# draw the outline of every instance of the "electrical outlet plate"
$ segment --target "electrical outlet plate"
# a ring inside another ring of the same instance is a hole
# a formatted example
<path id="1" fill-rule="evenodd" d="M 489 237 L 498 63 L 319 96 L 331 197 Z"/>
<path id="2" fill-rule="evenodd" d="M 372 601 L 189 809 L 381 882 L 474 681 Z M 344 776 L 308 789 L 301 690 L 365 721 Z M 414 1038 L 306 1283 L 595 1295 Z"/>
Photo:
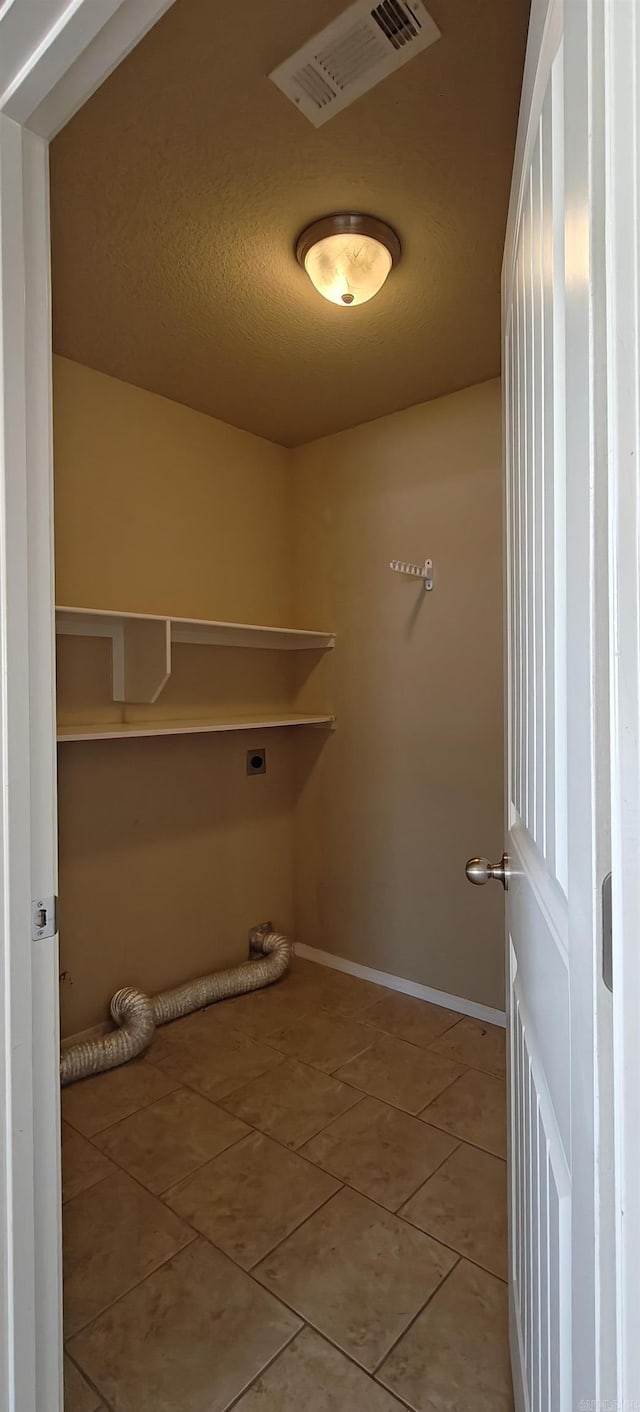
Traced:
<path id="1" fill-rule="evenodd" d="M 267 766 L 266 759 L 266 748 L 255 748 L 247 752 L 247 775 L 265 774 Z"/>

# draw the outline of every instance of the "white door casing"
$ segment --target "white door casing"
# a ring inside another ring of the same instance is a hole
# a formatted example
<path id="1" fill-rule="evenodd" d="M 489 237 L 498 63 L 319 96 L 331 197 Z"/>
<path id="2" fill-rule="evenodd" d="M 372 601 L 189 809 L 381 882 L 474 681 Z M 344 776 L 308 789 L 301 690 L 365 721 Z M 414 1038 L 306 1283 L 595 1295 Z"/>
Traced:
<path id="1" fill-rule="evenodd" d="M 510 1332 L 517 1412 L 577 1412 L 611 1396 L 615 1338 L 612 1290 L 601 1277 L 610 1258 L 607 1180 L 599 1181 L 599 1148 L 612 1123 L 606 1056 L 611 1044 L 611 1004 L 600 975 L 600 884 L 608 865 L 609 842 L 606 599 L 606 459 L 600 454 L 606 430 L 605 364 L 600 299 L 604 222 L 600 107 L 602 72 L 601 10 L 590 0 L 575 4 L 553 0 L 547 8 L 534 4 L 503 271 L 503 362 L 505 425 L 507 609 L 507 850 L 512 861 L 507 906 L 510 1158 Z"/>
<path id="2" fill-rule="evenodd" d="M 0 508 L 0 645 L 1 671 L 0 724 L 0 778 L 3 794 L 1 857 L 3 979 L 2 1206 L 2 1370 L 8 1381 L 0 1395 L 0 1405 L 12 1410 L 45 1407 L 42 1372 L 58 1365 L 61 1333 L 59 1211 L 60 1206 L 57 938 L 31 943 L 31 901 L 36 887 L 44 898 L 56 893 L 55 775 L 52 614 L 53 576 L 50 417 L 29 417 L 35 404 L 47 405 L 50 399 L 49 265 L 47 155 L 43 141 L 0 114 L 0 270 L 2 309 L 2 354 L 3 496 Z M 43 1352 L 42 1364 L 34 1356 L 34 1336 Z"/>
<path id="3" fill-rule="evenodd" d="M 15 0 L 0 9 L 0 796 L 0 1194 L 0 1407 L 3 1412 L 62 1412 L 62 1348 L 58 989 L 57 938 L 31 940 L 31 900 L 56 893 L 56 836 L 51 348 L 48 141 L 169 5 L 169 0 Z"/>
<path id="4" fill-rule="evenodd" d="M 613 949 L 614 1065 L 617 1330 L 617 1412 L 640 1408 L 640 913 L 640 238 L 640 15 L 637 4 L 610 4 L 604 7 L 607 316 L 609 505 L 611 579 L 610 620 Z"/>

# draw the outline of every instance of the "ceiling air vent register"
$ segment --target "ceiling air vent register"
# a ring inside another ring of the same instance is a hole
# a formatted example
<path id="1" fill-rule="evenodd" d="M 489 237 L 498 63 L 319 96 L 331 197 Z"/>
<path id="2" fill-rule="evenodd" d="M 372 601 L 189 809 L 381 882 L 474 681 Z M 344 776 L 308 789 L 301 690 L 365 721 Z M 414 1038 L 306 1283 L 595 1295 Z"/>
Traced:
<path id="1" fill-rule="evenodd" d="M 268 75 L 274 83 L 317 128 L 326 122 L 438 39 L 441 34 L 420 0 L 383 0 L 372 8 L 370 0 L 357 0 L 344 13 Z"/>

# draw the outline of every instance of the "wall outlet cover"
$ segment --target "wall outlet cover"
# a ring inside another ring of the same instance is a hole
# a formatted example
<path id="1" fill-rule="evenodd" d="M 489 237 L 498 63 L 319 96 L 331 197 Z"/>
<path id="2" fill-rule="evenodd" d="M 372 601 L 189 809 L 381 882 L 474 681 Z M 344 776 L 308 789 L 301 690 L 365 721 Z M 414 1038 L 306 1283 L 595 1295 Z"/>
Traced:
<path id="1" fill-rule="evenodd" d="M 255 748 L 247 751 L 247 775 L 265 774 L 267 766 L 266 759 L 266 748 Z"/>

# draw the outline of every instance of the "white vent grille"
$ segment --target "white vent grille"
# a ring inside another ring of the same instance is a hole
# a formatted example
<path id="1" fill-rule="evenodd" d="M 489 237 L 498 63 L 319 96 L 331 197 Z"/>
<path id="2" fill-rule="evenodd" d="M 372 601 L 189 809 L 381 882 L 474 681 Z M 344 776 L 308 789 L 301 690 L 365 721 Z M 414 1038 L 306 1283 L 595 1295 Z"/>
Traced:
<path id="1" fill-rule="evenodd" d="M 372 7 L 370 0 L 357 0 L 344 13 L 270 74 L 270 78 L 316 127 L 320 126 L 440 37 L 439 31 L 420 0 L 383 0 Z"/>

